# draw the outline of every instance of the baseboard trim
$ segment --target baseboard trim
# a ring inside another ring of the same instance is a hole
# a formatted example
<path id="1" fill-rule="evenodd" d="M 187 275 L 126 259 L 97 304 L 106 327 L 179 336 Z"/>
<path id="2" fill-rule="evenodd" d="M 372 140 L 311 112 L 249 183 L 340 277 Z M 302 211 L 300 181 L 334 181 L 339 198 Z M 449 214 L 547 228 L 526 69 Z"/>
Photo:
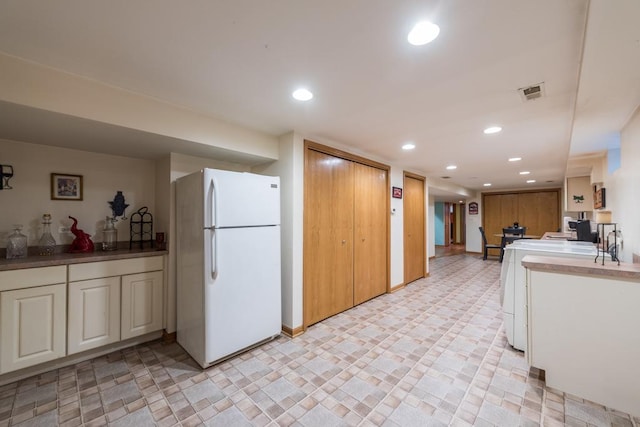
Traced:
<path id="1" fill-rule="evenodd" d="M 402 289 L 407 285 L 404 283 L 401 284 L 396 286 L 392 288 L 390 288 L 388 293 L 393 293 Z"/>
<path id="2" fill-rule="evenodd" d="M 304 327 L 302 326 L 294 327 L 296 328 L 291 328 L 285 325 L 282 325 L 281 329 L 283 334 L 284 334 L 289 337 L 292 338 L 296 337 L 304 333 Z"/>

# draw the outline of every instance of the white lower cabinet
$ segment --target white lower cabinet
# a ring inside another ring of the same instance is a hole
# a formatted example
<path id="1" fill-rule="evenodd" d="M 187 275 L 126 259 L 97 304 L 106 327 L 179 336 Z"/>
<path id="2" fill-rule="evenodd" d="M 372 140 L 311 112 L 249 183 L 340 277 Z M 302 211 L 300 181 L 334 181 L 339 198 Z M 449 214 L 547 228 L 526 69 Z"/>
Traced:
<path id="1" fill-rule="evenodd" d="M 66 346 L 66 283 L 42 286 L 0 292 L 0 374 L 31 366 L 65 356 Z"/>
<path id="2" fill-rule="evenodd" d="M 103 278 L 69 283 L 68 294 L 68 355 L 109 344 L 120 340 L 120 277 Z"/>
<path id="3" fill-rule="evenodd" d="M 101 351 L 100 346 L 116 345 L 120 341 L 160 331 L 163 327 L 164 255 L 154 256 L 122 259 L 0 271 L 0 375 L 40 364 L 89 350 L 88 355 Z M 68 360 L 78 360 L 76 356 Z"/>
<path id="4" fill-rule="evenodd" d="M 163 308 L 163 276 L 161 271 L 156 271 L 122 276 L 121 339 L 126 339 L 141 335 L 161 329 L 163 322 L 162 316 Z"/>

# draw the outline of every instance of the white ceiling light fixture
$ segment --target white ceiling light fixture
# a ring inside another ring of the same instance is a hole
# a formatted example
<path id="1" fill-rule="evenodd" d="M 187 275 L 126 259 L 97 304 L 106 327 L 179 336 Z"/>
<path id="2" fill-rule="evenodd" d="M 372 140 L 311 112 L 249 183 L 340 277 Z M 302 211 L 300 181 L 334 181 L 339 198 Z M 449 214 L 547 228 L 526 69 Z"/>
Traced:
<path id="1" fill-rule="evenodd" d="M 455 165 L 449 165 L 445 168 L 448 170 L 453 170 L 457 169 L 457 166 Z"/>
<path id="2" fill-rule="evenodd" d="M 508 161 L 511 162 L 521 161 L 523 159 L 520 157 L 511 157 L 513 158 L 509 158 Z"/>
<path id="3" fill-rule="evenodd" d="M 485 128 L 483 132 L 486 134 L 494 134 L 499 132 L 503 129 L 499 126 L 492 126 Z"/>
<path id="4" fill-rule="evenodd" d="M 292 94 L 293 98 L 300 101 L 308 101 L 312 99 L 313 97 L 313 93 L 308 90 L 304 88 L 302 88 L 295 90 Z"/>
<path id="5" fill-rule="evenodd" d="M 493 184 L 489 183 L 484 183 L 483 186 L 485 187 L 489 187 Z"/>
<path id="6" fill-rule="evenodd" d="M 438 37 L 440 30 L 439 26 L 428 21 L 422 21 L 417 23 L 409 33 L 407 39 L 409 43 L 415 46 L 419 46 L 427 44 L 431 42 Z"/>
<path id="7" fill-rule="evenodd" d="M 534 179 L 529 179 L 531 180 L 527 180 L 526 183 L 534 183 L 537 181 Z"/>
<path id="8" fill-rule="evenodd" d="M 518 173 L 521 175 L 526 175 L 530 174 L 530 171 L 522 171 Z"/>
<path id="9" fill-rule="evenodd" d="M 400 147 L 404 150 L 411 150 L 415 149 L 415 144 L 411 143 L 407 143 L 401 146 L 403 147 Z"/>

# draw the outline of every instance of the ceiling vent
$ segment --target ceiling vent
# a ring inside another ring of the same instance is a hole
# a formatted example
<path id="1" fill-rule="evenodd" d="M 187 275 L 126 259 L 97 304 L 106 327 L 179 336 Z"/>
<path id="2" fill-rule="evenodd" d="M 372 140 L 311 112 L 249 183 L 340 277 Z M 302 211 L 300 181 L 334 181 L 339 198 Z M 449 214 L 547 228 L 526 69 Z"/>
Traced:
<path id="1" fill-rule="evenodd" d="M 535 85 L 530 86 L 518 89 L 518 93 L 519 92 L 524 102 L 533 100 L 541 98 L 544 96 L 544 81 Z"/>

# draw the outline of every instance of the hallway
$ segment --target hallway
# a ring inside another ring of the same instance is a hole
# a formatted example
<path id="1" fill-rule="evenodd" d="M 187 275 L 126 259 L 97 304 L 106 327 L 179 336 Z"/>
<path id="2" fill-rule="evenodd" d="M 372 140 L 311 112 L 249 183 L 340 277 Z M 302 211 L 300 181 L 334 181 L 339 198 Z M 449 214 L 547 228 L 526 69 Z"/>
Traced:
<path id="1" fill-rule="evenodd" d="M 499 303 L 499 263 L 485 262 L 477 255 L 442 256 L 432 260 L 432 274 L 392 294 L 386 294 L 312 326 L 304 334 L 293 339 L 283 337 L 204 371 L 176 344 L 149 343 L 0 387 L 0 426 L 62 425 L 163 426 L 361 426 L 530 426 L 595 425 L 640 426 L 640 419 L 546 388 L 537 370 L 527 368 L 522 352 L 513 350 L 506 342 Z"/>

